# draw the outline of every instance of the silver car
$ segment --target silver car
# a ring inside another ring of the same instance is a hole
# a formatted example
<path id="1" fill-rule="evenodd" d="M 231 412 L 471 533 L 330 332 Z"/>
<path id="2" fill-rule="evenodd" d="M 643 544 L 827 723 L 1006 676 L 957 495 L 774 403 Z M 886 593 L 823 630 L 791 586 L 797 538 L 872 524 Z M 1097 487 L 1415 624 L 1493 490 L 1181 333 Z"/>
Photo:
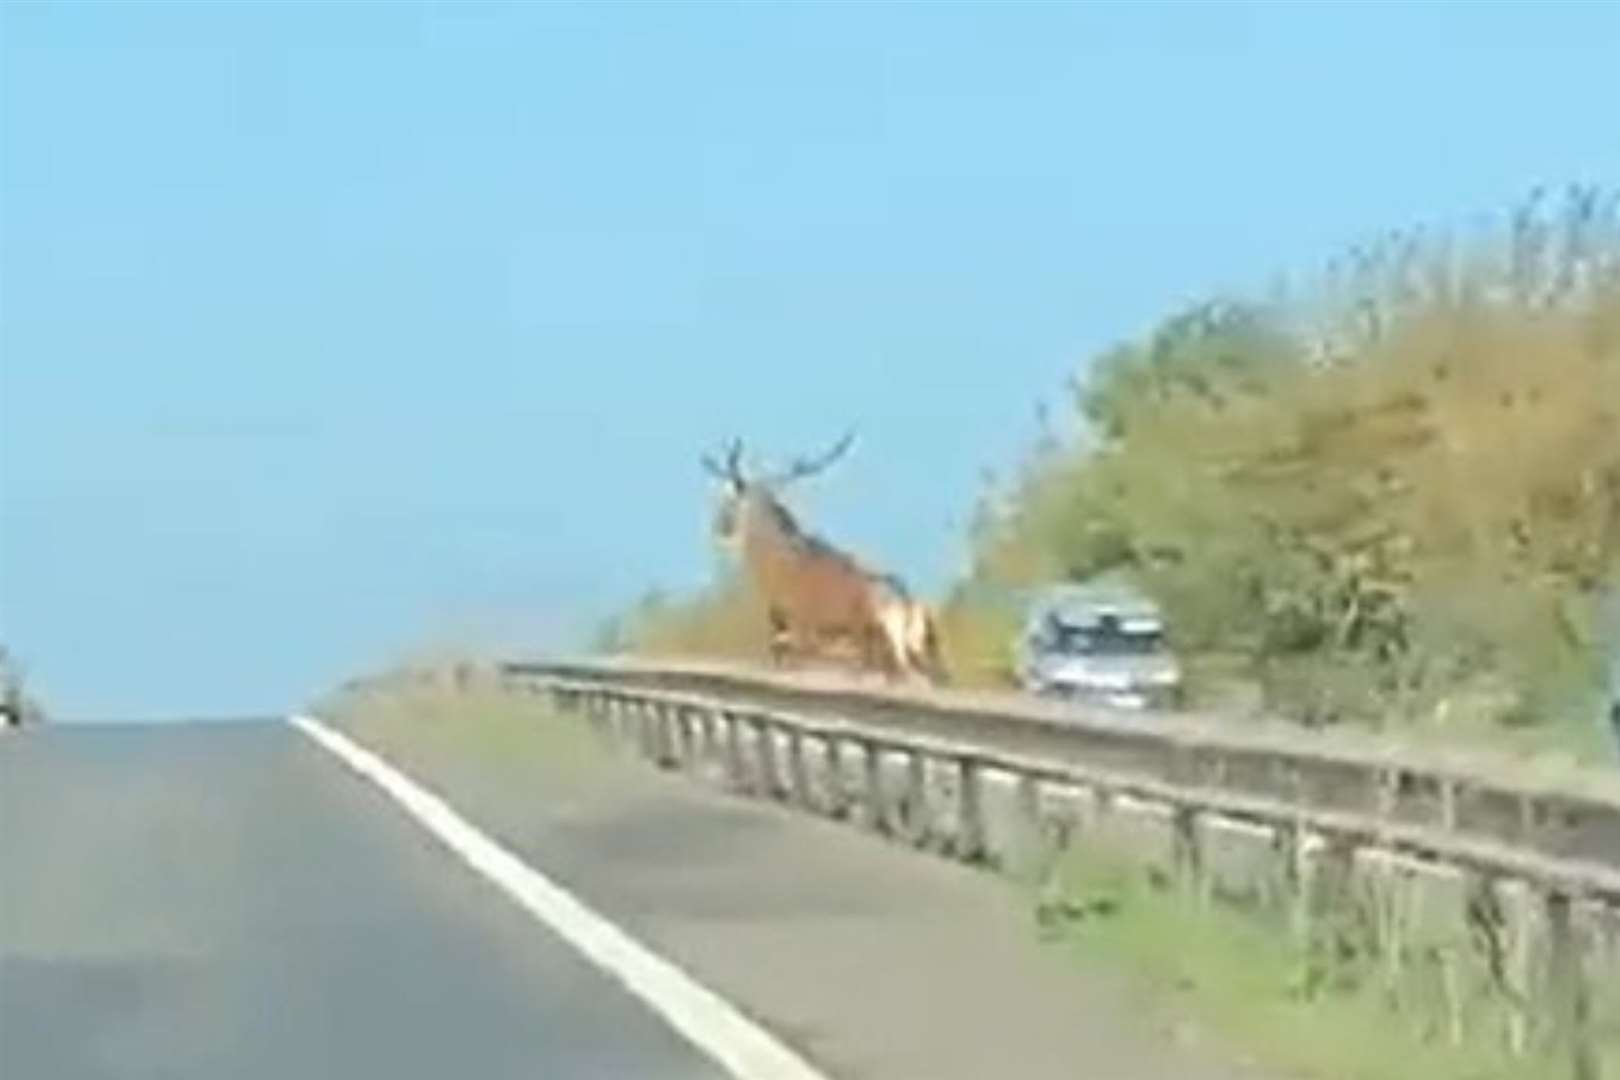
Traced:
<path id="1" fill-rule="evenodd" d="M 1021 684 L 1032 693 L 1091 701 L 1123 708 L 1175 708 L 1182 702 L 1182 669 L 1166 642 L 1162 615 L 1153 603 L 1135 595 L 1066 588 L 1054 590 L 1039 598 L 1030 610 L 1019 645 L 1018 667 Z"/>
<path id="2" fill-rule="evenodd" d="M 1599 628 L 1601 645 L 1607 657 L 1605 687 L 1602 706 L 1617 750 L 1620 750 L 1620 588 L 1610 588 L 1599 602 Z"/>
<path id="3" fill-rule="evenodd" d="M 1608 722 L 1617 750 L 1620 750 L 1620 651 L 1612 652 L 1608 667 L 1607 690 L 1605 697 L 1605 704 Z"/>

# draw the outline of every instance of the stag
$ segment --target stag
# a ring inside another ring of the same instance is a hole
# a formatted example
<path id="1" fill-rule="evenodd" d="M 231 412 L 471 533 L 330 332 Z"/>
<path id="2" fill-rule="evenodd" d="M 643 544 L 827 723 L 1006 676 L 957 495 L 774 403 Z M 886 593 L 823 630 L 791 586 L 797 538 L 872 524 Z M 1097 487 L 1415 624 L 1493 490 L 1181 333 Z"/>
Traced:
<path id="1" fill-rule="evenodd" d="M 714 525 L 718 539 L 737 554 L 753 584 L 765 601 L 770 625 L 772 662 L 781 665 L 794 651 L 804 656 L 825 651 L 833 644 L 853 644 L 862 667 L 878 670 L 893 678 L 905 673 L 938 682 L 943 679 L 933 621 L 925 606 L 911 597 L 898 577 L 870 572 L 853 557 L 803 529 L 778 498 L 788 485 L 822 472 L 850 449 L 853 431 L 819 457 L 796 459 L 782 472 L 751 478 L 742 470 L 742 442 L 733 439 L 721 460 L 705 455 L 702 464 L 722 485 L 722 498 Z"/>

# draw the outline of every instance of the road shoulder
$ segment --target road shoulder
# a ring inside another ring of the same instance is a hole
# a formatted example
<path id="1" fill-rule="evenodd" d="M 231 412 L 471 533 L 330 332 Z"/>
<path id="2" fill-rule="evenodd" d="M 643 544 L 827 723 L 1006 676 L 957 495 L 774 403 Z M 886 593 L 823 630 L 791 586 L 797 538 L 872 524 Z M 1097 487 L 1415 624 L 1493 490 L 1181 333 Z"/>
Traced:
<path id="1" fill-rule="evenodd" d="M 325 719 L 435 790 L 486 831 L 842 1079 L 976 1080 L 986 1076 L 1226 1079 L 1256 1075 L 1204 1040 L 1182 1017 L 1167 1015 L 1120 974 L 1042 949 L 1025 899 L 1005 882 L 824 821 L 732 797 L 603 752 L 577 722 L 496 694 L 417 698 L 322 712 Z"/>

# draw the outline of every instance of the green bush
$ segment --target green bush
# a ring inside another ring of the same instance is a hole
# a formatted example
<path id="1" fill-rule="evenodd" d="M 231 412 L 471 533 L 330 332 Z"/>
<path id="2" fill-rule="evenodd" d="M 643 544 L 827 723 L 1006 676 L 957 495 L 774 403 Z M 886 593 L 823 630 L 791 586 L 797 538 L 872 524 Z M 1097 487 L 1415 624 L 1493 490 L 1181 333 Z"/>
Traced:
<path id="1" fill-rule="evenodd" d="M 1268 304 L 1207 304 L 1171 319 L 1142 341 L 1098 357 L 1073 393 L 1080 438 L 1061 448 L 1045 440 L 1010 489 L 985 501 L 975 539 L 975 582 L 1021 584 L 1125 568 L 1165 605 L 1182 651 L 1237 653 L 1271 710 L 1311 723 L 1445 725 L 1487 733 L 1509 726 L 1591 725 L 1599 676 L 1594 604 L 1620 573 L 1620 202 L 1578 189 L 1549 208 L 1535 201 L 1512 217 L 1504 235 L 1467 245 L 1401 236 L 1355 255 L 1305 296 Z"/>

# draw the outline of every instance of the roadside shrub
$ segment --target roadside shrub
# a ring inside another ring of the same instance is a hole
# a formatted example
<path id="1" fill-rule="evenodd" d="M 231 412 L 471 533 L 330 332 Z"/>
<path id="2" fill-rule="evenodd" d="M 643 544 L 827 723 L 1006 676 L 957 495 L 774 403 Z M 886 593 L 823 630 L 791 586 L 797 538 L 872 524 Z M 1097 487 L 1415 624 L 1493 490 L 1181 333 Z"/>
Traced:
<path id="1" fill-rule="evenodd" d="M 1263 304 L 1209 303 L 1168 320 L 1145 339 L 1099 356 L 1072 389 L 1076 433 L 1064 447 L 1044 441 L 1011 486 L 984 499 L 972 577 L 981 585 L 1079 578 L 1123 567 L 1166 606 L 1183 651 L 1237 653 L 1268 709 L 1312 724 L 1439 725 L 1488 735 L 1512 727 L 1593 726 L 1602 642 L 1595 628 L 1596 605 L 1620 577 L 1620 216 L 1614 196 L 1574 188 L 1559 202 L 1530 201 L 1498 235 L 1468 243 L 1414 232 L 1353 253 L 1301 297 Z"/>

